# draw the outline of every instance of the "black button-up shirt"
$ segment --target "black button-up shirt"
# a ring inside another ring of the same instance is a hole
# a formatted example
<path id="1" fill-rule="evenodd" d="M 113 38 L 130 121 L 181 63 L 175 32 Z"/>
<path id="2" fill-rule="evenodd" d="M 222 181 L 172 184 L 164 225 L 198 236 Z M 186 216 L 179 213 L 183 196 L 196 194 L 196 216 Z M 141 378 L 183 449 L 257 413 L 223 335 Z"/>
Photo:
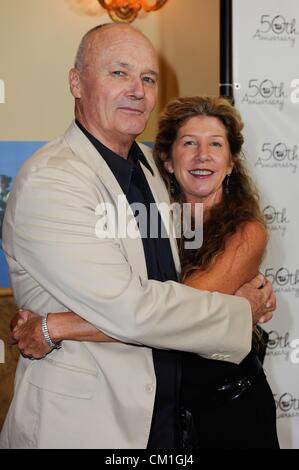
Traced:
<path id="1" fill-rule="evenodd" d="M 161 281 L 172 280 L 176 281 L 177 277 L 169 240 L 165 234 L 165 230 L 160 214 L 155 205 L 155 201 L 148 183 L 142 169 L 141 164 L 154 174 L 139 146 L 134 142 L 131 148 L 127 159 L 120 156 L 108 148 L 93 136 L 76 120 L 76 124 L 95 147 L 108 165 L 124 193 L 135 215 L 142 238 L 145 259 L 149 279 Z M 153 356 L 157 385 L 154 411 L 148 448 L 172 449 L 180 446 L 179 403 L 179 389 L 181 373 L 180 354 L 173 351 L 168 351 L 153 349 Z M 151 223 L 150 210 L 154 220 L 158 221 L 157 237 L 151 237 Z M 145 219 L 140 218 L 143 212 L 136 210 L 136 204 L 142 204 L 146 209 Z M 157 211 L 153 217 L 154 207 Z"/>

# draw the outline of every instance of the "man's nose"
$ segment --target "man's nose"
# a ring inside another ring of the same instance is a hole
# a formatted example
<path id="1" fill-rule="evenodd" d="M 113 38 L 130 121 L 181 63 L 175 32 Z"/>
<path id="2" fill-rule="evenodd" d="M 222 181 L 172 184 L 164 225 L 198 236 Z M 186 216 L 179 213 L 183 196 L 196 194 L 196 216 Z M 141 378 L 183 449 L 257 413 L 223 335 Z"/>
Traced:
<path id="1" fill-rule="evenodd" d="M 129 91 L 128 89 L 128 91 L 131 98 L 136 99 L 143 99 L 145 95 L 145 92 L 143 80 L 139 78 L 135 78 L 130 81 Z"/>

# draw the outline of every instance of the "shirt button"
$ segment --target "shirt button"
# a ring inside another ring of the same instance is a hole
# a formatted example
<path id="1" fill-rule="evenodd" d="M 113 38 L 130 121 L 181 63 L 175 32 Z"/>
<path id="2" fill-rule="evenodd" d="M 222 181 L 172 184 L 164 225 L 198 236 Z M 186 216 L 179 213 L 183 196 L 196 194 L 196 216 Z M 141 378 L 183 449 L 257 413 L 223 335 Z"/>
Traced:
<path id="1" fill-rule="evenodd" d="M 146 392 L 151 393 L 154 391 L 155 387 L 153 384 L 146 384 L 145 387 L 144 386 Z"/>

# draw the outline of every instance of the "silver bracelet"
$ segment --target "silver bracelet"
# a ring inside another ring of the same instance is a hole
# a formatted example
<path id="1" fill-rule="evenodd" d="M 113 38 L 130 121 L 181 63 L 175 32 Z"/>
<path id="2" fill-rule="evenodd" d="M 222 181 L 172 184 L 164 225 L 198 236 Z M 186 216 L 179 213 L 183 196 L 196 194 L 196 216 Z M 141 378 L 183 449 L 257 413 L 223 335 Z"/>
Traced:
<path id="1" fill-rule="evenodd" d="M 46 314 L 46 315 L 42 320 L 41 326 L 43 335 L 45 340 L 49 347 L 50 347 L 53 349 L 60 349 L 61 347 L 61 343 L 52 341 L 52 340 L 49 334 L 47 323 L 48 314 Z"/>

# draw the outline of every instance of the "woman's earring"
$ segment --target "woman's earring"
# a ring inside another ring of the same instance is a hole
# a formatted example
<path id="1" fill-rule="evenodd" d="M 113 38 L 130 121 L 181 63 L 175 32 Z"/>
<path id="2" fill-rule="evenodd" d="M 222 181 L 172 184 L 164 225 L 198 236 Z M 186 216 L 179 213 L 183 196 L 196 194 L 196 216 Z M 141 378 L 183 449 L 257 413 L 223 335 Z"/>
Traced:
<path id="1" fill-rule="evenodd" d="M 177 181 L 174 173 L 171 173 L 170 176 L 170 193 L 173 197 L 174 196 L 179 193 L 179 188 L 178 183 Z"/>
<path id="2" fill-rule="evenodd" d="M 229 195 L 230 191 L 230 174 L 227 174 L 226 179 L 225 187 L 225 191 L 226 195 Z"/>

